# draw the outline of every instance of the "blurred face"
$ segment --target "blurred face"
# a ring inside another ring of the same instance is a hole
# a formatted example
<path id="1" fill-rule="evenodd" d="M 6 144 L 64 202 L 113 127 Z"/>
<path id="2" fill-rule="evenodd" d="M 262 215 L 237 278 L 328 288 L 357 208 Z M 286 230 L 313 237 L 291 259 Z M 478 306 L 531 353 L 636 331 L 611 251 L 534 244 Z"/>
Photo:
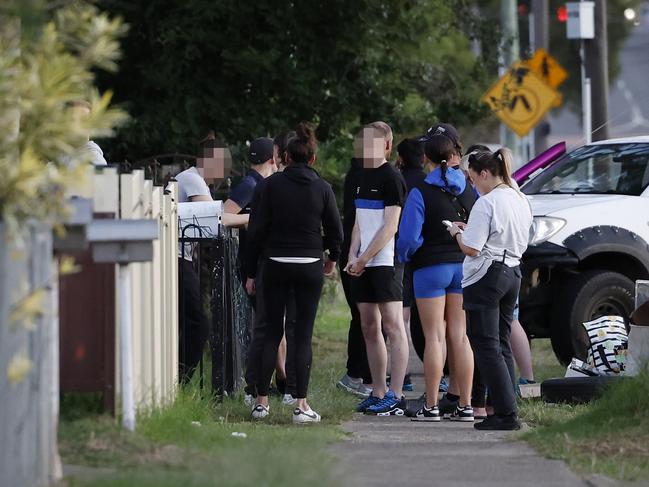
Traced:
<path id="1" fill-rule="evenodd" d="M 385 160 L 386 150 L 387 145 L 384 137 L 375 128 L 364 128 L 360 134 L 355 137 L 354 144 L 354 153 L 356 158 L 362 160 L 364 168 L 376 168 L 383 164 Z"/>
<path id="2" fill-rule="evenodd" d="M 201 151 L 201 156 L 197 158 L 197 162 L 196 166 L 199 173 L 205 180 L 208 184 L 222 180 L 229 176 L 232 166 L 232 159 L 231 154 L 228 148 L 203 148 Z"/>

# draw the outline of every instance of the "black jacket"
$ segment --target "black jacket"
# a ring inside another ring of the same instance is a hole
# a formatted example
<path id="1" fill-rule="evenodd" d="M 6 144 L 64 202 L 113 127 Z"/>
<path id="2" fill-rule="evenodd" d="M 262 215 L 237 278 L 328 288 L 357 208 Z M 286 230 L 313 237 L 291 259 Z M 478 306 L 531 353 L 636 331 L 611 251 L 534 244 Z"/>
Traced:
<path id="1" fill-rule="evenodd" d="M 469 214 L 476 201 L 476 197 L 471 185 L 467 184 L 465 190 L 460 195 L 455 196 L 439 187 L 423 182 L 417 188 L 421 193 L 425 206 L 424 223 L 422 227 L 423 245 L 412 255 L 411 264 L 414 270 L 436 264 L 449 263 L 460 263 L 464 261 L 464 256 L 455 239 L 451 237 L 446 228 L 441 222 L 445 220 L 467 222 Z"/>
<path id="2" fill-rule="evenodd" d="M 255 277 L 259 250 L 263 247 L 265 257 L 303 257 L 322 258 L 324 250 L 329 250 L 329 259 L 336 261 L 339 257 L 343 237 L 342 226 L 333 191 L 330 185 L 322 179 L 314 169 L 302 164 L 295 164 L 287 167 L 283 172 L 274 174 L 265 180 L 258 204 L 253 206 L 249 222 L 248 234 L 250 253 L 247 260 L 247 269 L 248 277 Z"/>
<path id="3" fill-rule="evenodd" d="M 406 167 L 401 170 L 402 174 L 407 186 L 408 192 L 415 187 L 419 186 L 419 185 L 425 181 L 426 175 L 422 167 Z"/>

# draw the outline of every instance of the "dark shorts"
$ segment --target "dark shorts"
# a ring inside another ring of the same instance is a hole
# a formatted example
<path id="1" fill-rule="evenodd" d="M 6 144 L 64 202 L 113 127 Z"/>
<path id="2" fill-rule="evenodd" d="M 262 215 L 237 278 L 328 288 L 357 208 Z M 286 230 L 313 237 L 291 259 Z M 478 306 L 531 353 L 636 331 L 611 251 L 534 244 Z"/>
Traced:
<path id="1" fill-rule="evenodd" d="M 401 301 L 403 300 L 403 265 L 398 265 L 394 267 L 390 266 L 367 267 L 362 275 L 351 279 L 351 283 L 352 295 L 356 303 L 379 303 Z"/>

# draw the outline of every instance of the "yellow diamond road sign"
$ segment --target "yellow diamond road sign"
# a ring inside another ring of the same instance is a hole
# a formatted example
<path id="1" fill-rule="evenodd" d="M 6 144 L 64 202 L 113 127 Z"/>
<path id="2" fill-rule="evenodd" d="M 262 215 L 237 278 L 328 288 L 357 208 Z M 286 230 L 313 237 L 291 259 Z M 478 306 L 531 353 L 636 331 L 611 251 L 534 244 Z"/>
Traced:
<path id="1" fill-rule="evenodd" d="M 568 76 L 567 71 L 559 64 L 557 60 L 550 55 L 545 49 L 541 48 L 536 51 L 534 55 L 527 63 L 531 70 L 540 77 L 547 84 L 556 89 L 559 86 L 565 81 Z"/>
<path id="2" fill-rule="evenodd" d="M 548 85 L 527 66 L 522 63 L 514 63 L 507 73 L 502 77 L 487 91 L 482 100 L 489 105 L 499 119 L 521 137 L 525 136 L 531 129 L 535 127 L 549 109 L 553 107 L 559 95 L 553 88 Z"/>

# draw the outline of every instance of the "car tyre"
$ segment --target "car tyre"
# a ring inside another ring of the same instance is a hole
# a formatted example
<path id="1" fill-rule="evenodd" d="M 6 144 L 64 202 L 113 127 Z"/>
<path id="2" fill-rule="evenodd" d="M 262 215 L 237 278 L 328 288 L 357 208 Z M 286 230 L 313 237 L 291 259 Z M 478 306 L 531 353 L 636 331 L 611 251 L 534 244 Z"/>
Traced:
<path id="1" fill-rule="evenodd" d="M 618 315 L 623 317 L 627 323 L 630 315 L 634 308 L 634 282 L 620 273 L 602 270 L 592 270 L 583 272 L 566 282 L 559 290 L 556 297 L 551 332 L 551 340 L 554 351 L 559 361 L 566 365 L 570 362 L 573 357 L 585 360 L 587 355 L 588 337 L 582 324 L 602 316 L 611 315 Z"/>

